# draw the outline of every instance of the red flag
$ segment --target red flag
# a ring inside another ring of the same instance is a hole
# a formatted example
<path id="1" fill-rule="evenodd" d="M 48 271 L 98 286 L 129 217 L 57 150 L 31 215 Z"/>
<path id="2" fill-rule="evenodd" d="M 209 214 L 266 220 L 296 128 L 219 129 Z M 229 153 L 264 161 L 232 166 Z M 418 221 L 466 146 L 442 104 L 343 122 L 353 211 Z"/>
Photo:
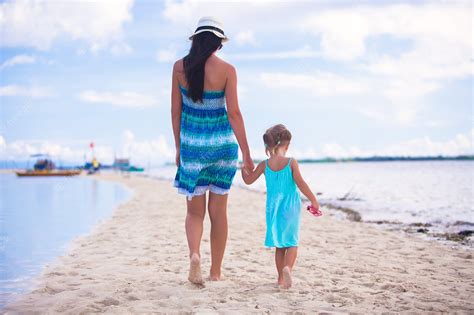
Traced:
<path id="1" fill-rule="evenodd" d="M 90 146 L 91 149 L 94 148 L 94 143 L 92 142 L 91 141 Z"/>

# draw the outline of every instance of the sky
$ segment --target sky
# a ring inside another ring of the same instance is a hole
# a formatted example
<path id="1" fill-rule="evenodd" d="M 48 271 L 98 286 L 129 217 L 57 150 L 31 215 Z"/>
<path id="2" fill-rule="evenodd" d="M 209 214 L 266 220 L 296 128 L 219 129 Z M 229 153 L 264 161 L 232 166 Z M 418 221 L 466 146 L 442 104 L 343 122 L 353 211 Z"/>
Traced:
<path id="1" fill-rule="evenodd" d="M 32 153 L 47 153 L 63 161 L 81 162 L 90 158 L 89 143 L 94 142 L 96 156 L 104 163 L 112 163 L 114 156 L 131 158 L 133 163 L 158 164 L 173 160 L 175 152 L 171 125 L 170 104 L 171 73 L 174 62 L 188 54 L 191 42 L 188 38 L 201 16 L 214 16 L 223 22 L 229 41 L 215 54 L 235 66 L 237 71 L 239 105 L 243 115 L 252 156 L 257 159 L 265 157 L 262 136 L 266 129 L 277 123 L 284 123 L 293 135 L 289 154 L 298 158 L 347 157 L 381 155 L 425 156 L 473 154 L 473 9 L 470 1 L 222 1 L 143 1 L 122 0 L 100 1 L 0 1 L 0 115 L 0 160 L 26 159 Z"/>

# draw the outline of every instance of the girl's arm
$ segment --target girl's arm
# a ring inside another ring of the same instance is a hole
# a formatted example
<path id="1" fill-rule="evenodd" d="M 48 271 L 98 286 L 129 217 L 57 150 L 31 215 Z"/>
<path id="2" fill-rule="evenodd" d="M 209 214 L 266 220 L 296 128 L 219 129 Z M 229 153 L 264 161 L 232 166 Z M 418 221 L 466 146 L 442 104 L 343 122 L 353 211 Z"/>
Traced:
<path id="1" fill-rule="evenodd" d="M 298 162 L 294 159 L 293 158 L 290 165 L 292 170 L 294 180 L 301 192 L 309 199 L 311 203 L 314 207 L 319 208 L 319 204 L 315 196 L 305 181 L 302 177 L 301 172 L 300 173 Z"/>
<path id="2" fill-rule="evenodd" d="M 176 73 L 177 69 L 177 61 L 173 67 L 172 79 L 171 100 L 171 108 L 172 124 L 174 136 L 176 152 L 176 166 L 179 166 L 180 138 L 180 133 L 181 111 L 182 105 L 181 94 L 179 90 L 178 81 Z"/>
<path id="3" fill-rule="evenodd" d="M 243 118 L 239 107 L 237 93 L 237 76 L 236 71 L 234 66 L 229 65 L 229 71 L 225 90 L 228 118 L 230 123 L 238 142 L 241 150 L 243 159 L 244 167 L 249 171 L 253 170 L 255 166 L 251 158 L 248 144 L 246 134 Z"/>
<path id="4" fill-rule="evenodd" d="M 244 182 L 248 185 L 249 185 L 256 181 L 260 176 L 263 172 L 265 168 L 265 161 L 263 161 L 259 163 L 255 169 L 256 170 L 252 170 L 249 172 L 243 168 L 241 168 L 242 177 Z"/>

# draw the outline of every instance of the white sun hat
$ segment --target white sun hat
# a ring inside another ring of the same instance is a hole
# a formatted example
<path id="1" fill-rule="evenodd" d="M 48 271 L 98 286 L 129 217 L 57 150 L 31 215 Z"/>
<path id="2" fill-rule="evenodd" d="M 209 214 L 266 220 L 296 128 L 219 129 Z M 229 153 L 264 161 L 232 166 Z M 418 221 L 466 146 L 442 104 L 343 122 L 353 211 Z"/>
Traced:
<path id="1" fill-rule="evenodd" d="M 209 31 L 213 33 L 217 36 L 221 38 L 222 38 L 222 42 L 226 42 L 230 39 L 225 35 L 223 28 L 223 24 L 219 20 L 212 16 L 206 16 L 200 18 L 196 29 L 193 34 L 188 38 L 192 41 L 193 36 L 202 32 Z"/>

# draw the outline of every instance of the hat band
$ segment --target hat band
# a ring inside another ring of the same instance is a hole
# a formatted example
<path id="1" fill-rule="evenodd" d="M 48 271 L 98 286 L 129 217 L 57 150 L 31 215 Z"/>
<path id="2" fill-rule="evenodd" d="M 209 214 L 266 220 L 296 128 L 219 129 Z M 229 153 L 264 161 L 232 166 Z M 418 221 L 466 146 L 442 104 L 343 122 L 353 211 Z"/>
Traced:
<path id="1" fill-rule="evenodd" d="M 195 32 L 199 31 L 200 30 L 206 29 L 207 30 L 213 30 L 217 31 L 223 35 L 224 36 L 225 36 L 224 31 L 221 29 L 217 27 L 211 26 L 201 26 L 197 28 L 196 28 Z"/>

